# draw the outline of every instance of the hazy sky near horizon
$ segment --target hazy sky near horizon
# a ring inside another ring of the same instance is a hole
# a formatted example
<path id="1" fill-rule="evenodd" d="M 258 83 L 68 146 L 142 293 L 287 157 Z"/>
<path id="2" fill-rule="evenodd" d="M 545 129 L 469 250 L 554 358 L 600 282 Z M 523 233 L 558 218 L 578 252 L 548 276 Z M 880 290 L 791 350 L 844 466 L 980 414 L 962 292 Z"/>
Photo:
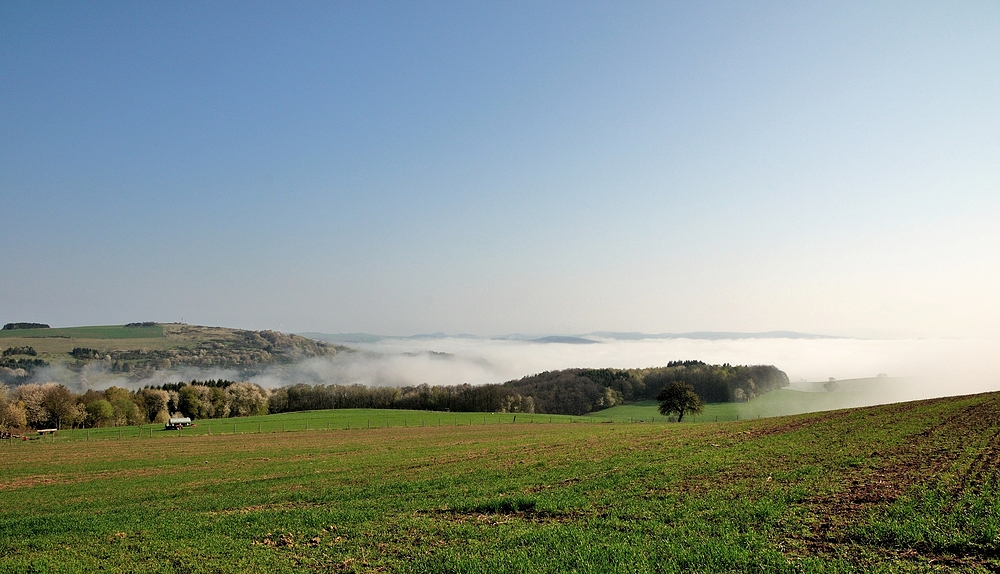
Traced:
<path id="1" fill-rule="evenodd" d="M 408 333 L 582 333 L 597 330 L 661 332 L 786 330 L 867 337 L 1000 337 L 1000 4 L 995 2 L 667 3 L 166 3 L 7 1 L 0 5 L 0 321 L 42 321 L 56 326 L 154 320 L 290 331 Z"/>

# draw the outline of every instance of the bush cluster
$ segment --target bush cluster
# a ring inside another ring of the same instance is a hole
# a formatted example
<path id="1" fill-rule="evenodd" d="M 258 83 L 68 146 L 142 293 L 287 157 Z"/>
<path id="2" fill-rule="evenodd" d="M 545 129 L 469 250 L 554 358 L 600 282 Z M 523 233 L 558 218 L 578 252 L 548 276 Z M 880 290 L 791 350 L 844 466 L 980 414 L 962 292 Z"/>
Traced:
<path id="1" fill-rule="evenodd" d="M 7 357 L 17 355 L 37 356 L 37 352 L 33 347 L 29 346 L 22 346 L 20 347 L 10 347 L 3 350 L 2 355 L 3 357 Z"/>
<path id="2" fill-rule="evenodd" d="M 16 322 L 14 323 L 8 323 L 3 326 L 1 330 L 8 330 L 31 329 L 46 329 L 51 327 L 47 324 L 42 323 L 20 322 Z"/>
<path id="3" fill-rule="evenodd" d="M 12 370 L 23 370 L 28 373 L 40 367 L 44 367 L 50 365 L 42 359 L 16 358 L 6 356 L 0 359 L 0 368 L 4 368 Z"/>

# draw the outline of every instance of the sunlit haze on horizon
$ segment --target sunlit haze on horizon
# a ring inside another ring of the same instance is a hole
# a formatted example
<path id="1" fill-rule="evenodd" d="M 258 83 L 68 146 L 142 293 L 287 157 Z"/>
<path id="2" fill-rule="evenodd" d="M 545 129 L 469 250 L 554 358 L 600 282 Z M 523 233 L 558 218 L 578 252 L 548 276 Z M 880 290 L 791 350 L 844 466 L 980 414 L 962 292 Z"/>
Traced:
<path id="1" fill-rule="evenodd" d="M 957 355 L 965 362 L 996 355 L 1000 323 L 1000 3 L 641 3 L 454 4 L 300 3 L 249 6 L 225 3 L 58 3 L 11 1 L 0 4 L 0 194 L 4 223 L 0 252 L 0 322 L 35 321 L 60 326 L 155 321 L 302 332 L 533 334 L 785 330 L 885 341 L 877 343 L 801 341 L 771 352 L 764 342 L 672 344 L 665 356 L 734 362 L 767 356 L 794 377 L 873 376 L 879 364 L 946 370 L 950 338 L 965 339 Z M 606 343 L 618 366 L 650 366 L 655 357 L 643 343 Z M 561 366 L 598 366 L 590 345 L 545 360 Z M 497 342 L 479 351 L 498 362 L 518 360 Z M 828 353 L 805 364 L 817 347 Z M 525 362 L 510 373 L 543 366 Z"/>

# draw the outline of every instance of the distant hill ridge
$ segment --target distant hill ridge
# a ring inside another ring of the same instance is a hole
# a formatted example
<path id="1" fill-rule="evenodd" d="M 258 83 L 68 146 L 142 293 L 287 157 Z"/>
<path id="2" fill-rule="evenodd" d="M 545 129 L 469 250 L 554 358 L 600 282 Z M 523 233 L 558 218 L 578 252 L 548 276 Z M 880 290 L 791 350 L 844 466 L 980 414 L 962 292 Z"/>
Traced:
<path id="1" fill-rule="evenodd" d="M 774 339 L 834 339 L 842 337 L 786 331 L 750 332 L 700 331 L 697 332 L 649 334 L 638 332 L 595 331 L 590 333 L 575 335 L 557 335 L 535 336 L 519 334 L 512 334 L 500 336 L 482 336 L 466 334 L 453 334 L 437 333 L 402 336 L 384 335 L 357 332 L 353 333 L 340 333 L 302 332 L 302 336 L 331 343 L 350 344 L 376 343 L 383 340 L 420 340 L 454 338 L 461 339 L 504 340 L 546 343 L 580 344 L 601 343 L 592 339 L 633 340 L 656 339 L 699 339 L 703 340 Z"/>
<path id="2" fill-rule="evenodd" d="M 19 384 L 28 380 L 40 368 L 57 365 L 82 374 L 89 366 L 98 366 L 97 370 L 136 380 L 151 376 L 155 372 L 181 367 L 218 368 L 235 370 L 241 378 L 259 373 L 269 365 L 287 363 L 313 357 L 332 356 L 348 348 L 292 334 L 286 334 L 275 331 L 260 331 L 181 324 L 162 324 L 147 321 L 125 325 L 15 329 L 0 331 L 0 348 L 30 348 L 38 354 L 30 359 L 12 356 L 0 359 L 0 383 Z"/>

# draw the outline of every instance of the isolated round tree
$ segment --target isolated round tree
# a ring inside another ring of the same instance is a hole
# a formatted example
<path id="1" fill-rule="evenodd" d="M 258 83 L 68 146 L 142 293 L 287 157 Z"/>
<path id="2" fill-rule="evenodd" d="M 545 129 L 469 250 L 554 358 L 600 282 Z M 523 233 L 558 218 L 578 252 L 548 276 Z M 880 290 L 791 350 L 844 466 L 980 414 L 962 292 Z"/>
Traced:
<path id="1" fill-rule="evenodd" d="M 668 415 L 676 412 L 680 423 L 686 411 L 693 414 L 701 413 L 703 409 L 700 399 L 694 391 L 692 386 L 685 383 L 674 381 L 664 386 L 657 396 L 657 400 L 660 402 L 659 411 L 662 415 Z"/>

